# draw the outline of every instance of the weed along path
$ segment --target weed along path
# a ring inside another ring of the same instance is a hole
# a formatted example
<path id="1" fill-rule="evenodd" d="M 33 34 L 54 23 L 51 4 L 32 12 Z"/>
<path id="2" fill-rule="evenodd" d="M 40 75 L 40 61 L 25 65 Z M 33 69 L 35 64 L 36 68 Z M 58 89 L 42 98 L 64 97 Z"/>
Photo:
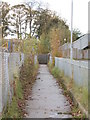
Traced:
<path id="1" fill-rule="evenodd" d="M 30 95 L 28 100 L 27 101 L 26 111 L 27 113 L 26 118 L 70 118 L 72 117 L 70 113 L 71 112 L 70 105 L 67 99 L 63 94 L 63 90 L 59 87 L 55 79 L 50 73 L 48 69 L 47 65 L 40 65 L 39 71 L 37 77 L 37 79 L 34 85 L 33 84 L 31 95 Z"/>

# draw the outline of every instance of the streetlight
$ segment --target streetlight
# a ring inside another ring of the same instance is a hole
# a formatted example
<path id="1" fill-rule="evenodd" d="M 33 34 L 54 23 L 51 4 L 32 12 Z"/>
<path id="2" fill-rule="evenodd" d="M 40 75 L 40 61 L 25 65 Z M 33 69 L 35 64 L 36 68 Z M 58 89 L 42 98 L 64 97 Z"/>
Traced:
<path id="1" fill-rule="evenodd" d="M 73 0 L 71 0 L 71 51 L 70 58 L 72 63 L 73 53 L 73 47 L 72 42 L 73 30 Z"/>
<path id="2" fill-rule="evenodd" d="M 64 43 L 66 43 L 66 38 L 64 38 Z"/>

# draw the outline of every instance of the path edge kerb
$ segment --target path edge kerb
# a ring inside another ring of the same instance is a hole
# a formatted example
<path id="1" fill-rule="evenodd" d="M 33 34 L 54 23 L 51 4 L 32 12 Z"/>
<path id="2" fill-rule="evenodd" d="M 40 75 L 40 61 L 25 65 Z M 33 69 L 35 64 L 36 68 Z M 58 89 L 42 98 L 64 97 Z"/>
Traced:
<path id="1" fill-rule="evenodd" d="M 82 113 L 85 114 L 85 115 L 88 119 L 88 111 L 86 111 L 82 105 L 81 106 L 80 101 L 79 103 L 73 94 L 71 90 L 68 90 L 66 84 L 65 84 L 63 79 L 62 78 L 60 79 L 62 86 L 63 84 L 63 86 L 67 91 L 69 95 L 75 106 L 79 108 Z"/>

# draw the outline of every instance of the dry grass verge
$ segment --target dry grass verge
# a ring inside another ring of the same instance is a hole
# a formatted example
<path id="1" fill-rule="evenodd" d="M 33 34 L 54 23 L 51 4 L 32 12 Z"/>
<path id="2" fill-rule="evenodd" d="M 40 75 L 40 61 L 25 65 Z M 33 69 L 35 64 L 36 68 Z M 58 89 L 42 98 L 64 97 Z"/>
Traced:
<path id="1" fill-rule="evenodd" d="M 30 92 L 32 88 L 32 86 L 35 81 L 37 74 L 38 68 L 38 64 L 35 65 L 34 62 L 34 57 L 28 57 L 30 56 L 26 57 L 25 61 L 21 68 L 19 76 L 18 74 L 14 74 L 14 78 L 13 87 L 14 95 L 12 99 L 12 101 L 10 105 L 7 105 L 7 109 L 3 114 L 3 118 L 7 119 L 8 118 L 19 118 L 17 119 L 22 118 L 26 115 L 24 114 L 27 114 L 24 109 L 25 109 L 25 102 L 28 98 L 28 97 L 30 94 Z"/>
<path id="2" fill-rule="evenodd" d="M 68 77 L 64 76 L 64 73 L 61 71 L 56 67 L 52 66 L 52 65 L 49 61 L 48 67 L 49 65 L 49 69 L 52 75 L 56 78 L 57 78 L 57 81 L 60 86 L 64 89 L 64 93 L 65 95 L 68 99 L 71 105 L 72 113 L 72 115 L 76 118 L 84 118 L 87 116 L 83 113 L 82 113 L 80 109 L 79 109 L 77 104 L 76 103 L 77 100 L 87 111 L 88 109 L 88 90 L 85 88 L 79 87 L 75 84 L 73 80 L 72 80 Z"/>

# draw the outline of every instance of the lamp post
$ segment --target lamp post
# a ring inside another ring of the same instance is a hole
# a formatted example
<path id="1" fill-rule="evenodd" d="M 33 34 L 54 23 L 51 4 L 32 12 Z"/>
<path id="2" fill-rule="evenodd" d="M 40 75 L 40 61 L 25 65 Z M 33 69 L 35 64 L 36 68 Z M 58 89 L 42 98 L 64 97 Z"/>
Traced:
<path id="1" fill-rule="evenodd" d="M 0 10 L 0 42 L 1 40 L 2 35 L 2 31 L 1 20 L 1 7 Z"/>
<path id="2" fill-rule="evenodd" d="M 72 39 L 73 35 L 73 0 L 71 0 L 71 49 L 70 58 L 72 63 L 73 53 L 73 48 L 72 41 L 73 37 Z"/>
<path id="3" fill-rule="evenodd" d="M 73 0 L 71 0 L 71 52 L 70 56 L 71 64 L 71 78 L 73 81 L 73 66 L 72 62 L 73 56 L 73 46 L 72 42 L 74 41 L 72 41 L 73 37 L 72 39 L 73 35 Z"/>
<path id="4" fill-rule="evenodd" d="M 64 38 L 64 45 L 66 42 L 66 38 Z"/>

